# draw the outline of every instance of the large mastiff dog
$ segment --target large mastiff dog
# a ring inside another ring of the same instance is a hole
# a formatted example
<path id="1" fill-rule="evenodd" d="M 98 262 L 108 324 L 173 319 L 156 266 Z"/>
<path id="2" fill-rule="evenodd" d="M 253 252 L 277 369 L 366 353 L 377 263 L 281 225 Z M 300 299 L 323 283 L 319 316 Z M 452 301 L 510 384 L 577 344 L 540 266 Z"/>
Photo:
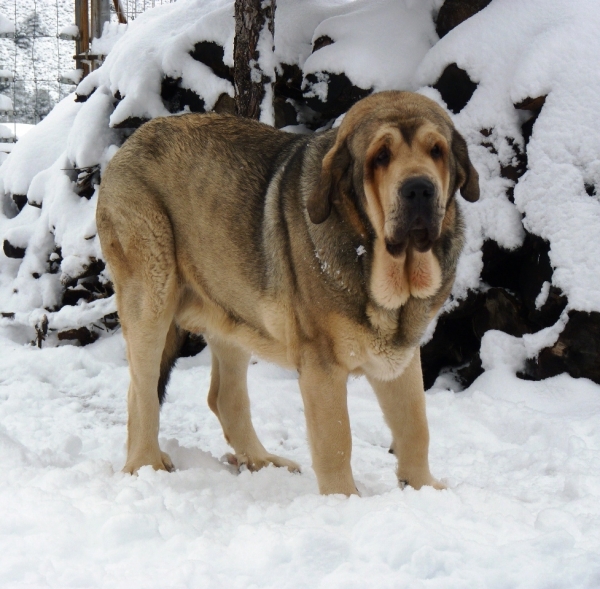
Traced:
<path id="1" fill-rule="evenodd" d="M 469 159 L 465 142 L 441 107 L 423 96 L 405 92 L 384 92 L 367 97 L 350 109 L 339 128 L 309 136 L 286 133 L 256 122 L 227 116 L 191 114 L 153 120 L 139 129 L 116 154 L 107 168 L 100 188 L 97 221 L 102 248 L 112 274 L 130 368 L 127 459 L 124 470 L 132 474 L 145 465 L 170 471 L 174 466 L 158 445 L 159 407 L 184 332 L 203 333 L 212 351 L 212 379 L 208 396 L 209 406 L 219 419 L 232 450 L 231 461 L 255 470 L 269 464 L 299 470 L 295 463 L 269 453 L 260 442 L 251 422 L 246 376 L 250 354 L 298 370 L 313 464 L 321 493 L 356 494 L 351 467 L 351 442 L 346 385 L 349 375 L 364 374 L 373 387 L 393 436 L 400 485 L 443 487 L 430 473 L 428 461 L 429 438 L 419 351 L 421 335 L 450 292 L 464 235 L 455 191 L 471 202 L 479 197 L 478 176 Z"/>

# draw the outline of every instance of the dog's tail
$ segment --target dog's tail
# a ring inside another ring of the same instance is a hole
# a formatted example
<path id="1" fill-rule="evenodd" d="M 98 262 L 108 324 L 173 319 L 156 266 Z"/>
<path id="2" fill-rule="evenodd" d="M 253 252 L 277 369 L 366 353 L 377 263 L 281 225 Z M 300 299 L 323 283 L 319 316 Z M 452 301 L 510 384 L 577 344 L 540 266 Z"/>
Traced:
<path id="1" fill-rule="evenodd" d="M 162 355 L 160 367 L 160 374 L 158 384 L 158 391 L 159 403 L 162 405 L 166 396 L 166 389 L 170 378 L 171 372 L 179 356 L 179 351 L 183 344 L 185 337 L 185 332 L 177 327 L 173 321 L 169 329 Z"/>
<path id="2" fill-rule="evenodd" d="M 157 390 L 158 394 L 159 402 L 162 405 L 166 396 L 166 391 L 172 370 L 178 358 L 192 356 L 200 352 L 207 345 L 202 336 L 193 334 L 176 326 L 173 321 L 168 332 L 161 360 L 160 369 L 160 373 Z"/>

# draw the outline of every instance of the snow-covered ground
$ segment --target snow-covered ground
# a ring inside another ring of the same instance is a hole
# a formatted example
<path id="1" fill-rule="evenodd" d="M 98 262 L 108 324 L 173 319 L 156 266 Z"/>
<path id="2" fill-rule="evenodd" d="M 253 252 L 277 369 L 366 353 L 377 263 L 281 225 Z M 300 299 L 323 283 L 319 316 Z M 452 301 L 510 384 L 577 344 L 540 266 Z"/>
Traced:
<path id="1" fill-rule="evenodd" d="M 310 462 L 301 400 L 295 374 L 261 362 L 250 367 L 249 380 L 255 426 L 266 447 L 302 464 L 301 476 L 276 468 L 236 474 L 218 460 L 228 450 L 217 421 L 206 405 L 210 366 L 208 351 L 195 358 L 179 360 L 161 416 L 161 441 L 179 469 L 175 473 L 154 472 L 147 466 L 136 477 L 120 473 L 125 458 L 127 366 L 120 333 L 83 348 L 68 346 L 38 350 L 11 339 L 5 329 L 0 339 L 0 587 L 201 588 L 347 589 L 380 588 L 598 588 L 600 579 L 600 386 L 563 376 L 536 383 L 517 380 L 510 369 L 500 364 L 489 370 L 468 390 L 457 394 L 440 385 L 427 393 L 432 471 L 449 485 L 446 491 L 397 489 L 393 456 L 388 453 L 390 437 L 373 394 L 364 380 L 351 380 L 349 401 L 354 440 L 353 469 L 362 497 L 320 496 Z"/>

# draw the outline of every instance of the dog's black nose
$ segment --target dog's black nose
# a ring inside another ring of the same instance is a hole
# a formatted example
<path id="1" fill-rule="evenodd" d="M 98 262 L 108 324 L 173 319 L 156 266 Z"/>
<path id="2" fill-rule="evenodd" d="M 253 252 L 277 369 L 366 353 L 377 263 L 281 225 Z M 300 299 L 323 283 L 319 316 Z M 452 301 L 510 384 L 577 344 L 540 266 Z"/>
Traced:
<path id="1" fill-rule="evenodd" d="M 430 199 L 435 196 L 435 187 L 431 181 L 424 177 L 417 177 L 406 180 L 401 187 L 400 192 L 403 197 L 409 200 L 422 199 L 420 198 Z"/>

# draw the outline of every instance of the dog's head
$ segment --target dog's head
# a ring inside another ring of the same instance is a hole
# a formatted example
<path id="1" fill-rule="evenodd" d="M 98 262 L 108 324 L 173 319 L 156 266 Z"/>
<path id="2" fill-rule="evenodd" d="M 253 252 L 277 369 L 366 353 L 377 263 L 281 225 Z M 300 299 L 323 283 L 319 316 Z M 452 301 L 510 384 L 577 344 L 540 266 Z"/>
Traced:
<path id="1" fill-rule="evenodd" d="M 465 140 L 455 129 L 449 116 L 433 101 L 423 96 L 407 92 L 381 92 L 362 100 L 349 110 L 338 131 L 335 143 L 323 159 L 321 175 L 316 188 L 307 201 L 307 209 L 312 223 L 322 223 L 328 218 L 334 205 L 344 208 L 344 203 L 353 199 L 367 216 L 375 235 L 371 285 L 371 292 L 377 302 L 386 308 L 398 308 L 410 295 L 422 298 L 430 296 L 439 289 L 441 282 L 440 262 L 432 255 L 432 248 L 455 216 L 453 197 L 457 189 L 467 201 L 476 201 L 479 196 L 478 175 L 470 161 Z"/>

